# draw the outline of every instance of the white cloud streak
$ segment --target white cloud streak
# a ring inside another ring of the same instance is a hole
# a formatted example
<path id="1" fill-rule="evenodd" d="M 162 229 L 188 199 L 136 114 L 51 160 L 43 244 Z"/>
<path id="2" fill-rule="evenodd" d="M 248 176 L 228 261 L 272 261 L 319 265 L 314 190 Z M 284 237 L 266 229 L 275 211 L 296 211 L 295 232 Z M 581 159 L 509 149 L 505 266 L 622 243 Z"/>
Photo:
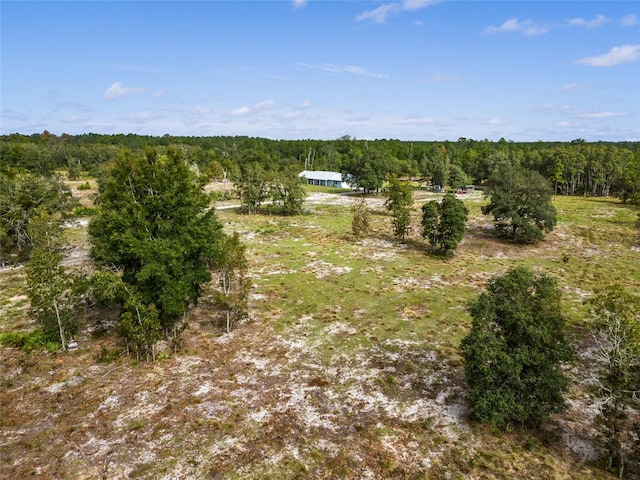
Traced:
<path id="1" fill-rule="evenodd" d="M 458 75 L 449 73 L 435 72 L 428 78 L 427 82 L 435 84 L 438 83 L 443 83 L 447 82 L 460 80 L 462 78 Z"/>
<path id="2" fill-rule="evenodd" d="M 296 9 L 304 8 L 307 4 L 307 0 L 292 0 L 292 6 Z"/>
<path id="3" fill-rule="evenodd" d="M 604 25 L 610 21 L 605 15 L 598 14 L 593 20 L 587 20 L 583 18 L 578 17 L 567 20 L 568 26 L 577 26 L 589 28 L 596 28 Z"/>
<path id="4" fill-rule="evenodd" d="M 342 67 L 331 64 L 325 64 L 317 65 L 300 62 L 295 62 L 299 65 L 306 68 L 314 69 L 328 72 L 333 73 L 347 73 L 364 76 L 376 78 L 383 79 L 389 78 L 389 75 L 376 73 L 370 71 L 360 66 L 348 66 Z"/>
<path id="5" fill-rule="evenodd" d="M 256 112 L 273 108 L 275 106 L 275 102 L 273 100 L 269 99 L 257 103 L 252 106 L 248 106 L 246 105 L 233 110 L 229 112 L 230 115 L 238 117 L 245 116 L 250 114 Z"/>
<path id="6" fill-rule="evenodd" d="M 124 87 L 121 82 L 115 82 L 105 91 L 103 95 L 103 99 L 108 100 L 115 99 L 127 95 L 144 93 L 149 89 L 145 88 Z"/>
<path id="7" fill-rule="evenodd" d="M 398 125 L 429 125 L 434 124 L 437 122 L 435 118 L 431 117 L 408 117 L 403 119 L 397 120 L 395 123 Z"/>
<path id="8" fill-rule="evenodd" d="M 587 86 L 575 83 L 570 83 L 565 85 L 557 90 L 558 93 L 567 93 L 583 91 L 587 91 L 588 87 Z"/>
<path id="9" fill-rule="evenodd" d="M 612 48 L 608 53 L 596 56 L 586 57 L 577 61 L 576 63 L 596 67 L 610 67 L 625 63 L 633 63 L 640 59 L 640 45 L 635 45 L 628 44 Z"/>
<path id="10" fill-rule="evenodd" d="M 596 112 L 592 113 L 580 113 L 575 115 L 575 118 L 590 119 L 602 119 L 617 118 L 629 116 L 629 113 L 623 112 Z"/>
<path id="11" fill-rule="evenodd" d="M 377 23 L 385 23 L 390 15 L 394 14 L 398 14 L 403 11 L 416 11 L 432 5 L 438 4 L 442 0 L 405 0 L 401 2 L 392 2 L 381 5 L 373 10 L 366 11 L 356 16 L 355 21 L 363 21 L 368 20 Z"/>
<path id="12" fill-rule="evenodd" d="M 489 34 L 518 32 L 528 36 L 538 35 L 548 33 L 549 29 L 544 26 L 540 25 L 529 19 L 521 21 L 514 17 L 507 20 L 499 26 L 489 26 L 484 29 L 484 33 Z"/>

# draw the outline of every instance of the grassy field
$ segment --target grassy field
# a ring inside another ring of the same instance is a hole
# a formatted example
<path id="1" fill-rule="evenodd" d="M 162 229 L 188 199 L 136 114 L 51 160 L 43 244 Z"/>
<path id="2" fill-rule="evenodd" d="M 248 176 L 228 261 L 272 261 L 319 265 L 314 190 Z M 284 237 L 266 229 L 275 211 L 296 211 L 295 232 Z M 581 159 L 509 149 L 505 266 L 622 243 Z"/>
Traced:
<path id="1" fill-rule="evenodd" d="M 464 197 L 471 213 L 467 234 L 453 259 L 443 260 L 429 256 L 417 228 L 404 245 L 393 239 L 390 218 L 383 209 L 383 197 L 369 197 L 373 228 L 369 236 L 357 242 L 350 234 L 352 196 L 315 188 L 307 200 L 304 214 L 292 217 L 242 215 L 233 209 L 218 211 L 226 232 L 239 231 L 248 246 L 251 283 L 251 320 L 227 335 L 216 327 L 216 314 L 209 292 L 192 311 L 183 349 L 176 354 L 168 352 L 155 364 L 138 363 L 121 354 L 114 334 L 82 336 L 77 353 L 26 353 L 0 348 L 3 381 L 0 387 L 0 478 L 201 478 L 258 479 L 309 478 L 488 479 L 501 478 L 577 479 L 610 478 L 597 466 L 598 446 L 595 440 L 593 396 L 589 386 L 588 320 L 585 302 L 599 286 L 621 280 L 634 293 L 640 294 L 640 253 L 635 210 L 610 199 L 556 197 L 559 220 L 557 228 L 538 246 L 522 247 L 495 238 L 490 220 L 479 212 L 484 200 L 478 192 Z M 568 369 L 573 381 L 567 412 L 550 419 L 543 431 L 498 433 L 470 421 L 458 345 L 471 326 L 466 306 L 493 276 L 517 265 L 527 265 L 558 279 L 577 359 Z M 24 269 L 14 268 L 0 271 L 0 331 L 31 328 L 24 289 Z M 88 251 L 83 226 L 71 231 L 75 246 L 69 253 L 76 266 Z M 435 195 L 417 191 L 414 224 L 419 225 L 419 205 Z M 90 317 L 88 326 L 103 319 Z"/>

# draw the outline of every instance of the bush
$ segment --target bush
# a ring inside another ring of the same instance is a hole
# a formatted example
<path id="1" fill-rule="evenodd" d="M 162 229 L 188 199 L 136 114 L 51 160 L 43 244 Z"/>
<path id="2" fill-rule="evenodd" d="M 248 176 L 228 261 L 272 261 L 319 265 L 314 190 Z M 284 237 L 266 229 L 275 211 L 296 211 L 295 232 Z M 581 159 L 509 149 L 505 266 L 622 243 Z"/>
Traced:
<path id="1" fill-rule="evenodd" d="M 40 350 L 45 349 L 49 351 L 56 351 L 60 349 L 60 344 L 49 339 L 42 330 L 38 329 L 30 332 L 8 332 L 0 334 L 0 344 L 10 347 L 19 349 L 26 352 L 30 352 L 34 350 Z"/>
<path id="2" fill-rule="evenodd" d="M 91 188 L 91 184 L 90 186 L 89 182 L 84 182 L 86 183 L 81 184 L 76 188 L 79 190 L 90 190 Z"/>
<path id="3" fill-rule="evenodd" d="M 90 217 L 95 215 L 99 213 L 99 208 L 97 207 L 92 207 L 83 206 L 76 208 L 72 214 L 76 217 Z"/>

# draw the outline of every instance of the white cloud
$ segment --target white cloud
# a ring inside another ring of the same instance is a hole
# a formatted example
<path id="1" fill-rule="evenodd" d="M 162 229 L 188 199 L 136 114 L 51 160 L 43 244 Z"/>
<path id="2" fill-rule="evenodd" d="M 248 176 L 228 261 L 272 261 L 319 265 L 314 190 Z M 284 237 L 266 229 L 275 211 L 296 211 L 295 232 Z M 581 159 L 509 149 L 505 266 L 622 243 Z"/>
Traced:
<path id="1" fill-rule="evenodd" d="M 230 112 L 230 115 L 235 116 L 244 116 L 250 113 L 252 108 L 248 106 L 244 106 L 239 108 L 235 109 Z"/>
<path id="2" fill-rule="evenodd" d="M 491 119 L 486 122 L 490 125 L 503 125 L 507 123 L 507 121 L 501 118 L 497 117 Z"/>
<path id="3" fill-rule="evenodd" d="M 554 103 L 549 102 L 533 107 L 530 111 L 537 113 L 546 112 L 551 111 L 557 109 L 557 107 Z"/>
<path id="4" fill-rule="evenodd" d="M 414 11 L 419 10 L 431 5 L 434 5 L 441 2 L 441 0 L 405 0 L 401 2 L 392 2 L 381 5 L 374 10 L 366 11 L 356 16 L 355 21 L 370 20 L 376 23 L 385 23 L 389 15 L 398 13 L 402 11 Z"/>
<path id="5" fill-rule="evenodd" d="M 568 121 L 564 121 L 554 124 L 555 127 L 564 128 L 573 127 L 577 127 L 582 125 L 579 123 L 575 123 Z"/>
<path id="6" fill-rule="evenodd" d="M 251 113 L 272 108 L 275 106 L 275 102 L 270 99 L 256 103 L 252 106 L 248 106 L 246 105 L 239 108 L 233 110 L 229 112 L 229 115 L 239 117 L 248 115 Z"/>
<path id="7" fill-rule="evenodd" d="M 575 115 L 576 118 L 591 119 L 600 119 L 617 118 L 629 116 L 629 113 L 621 112 L 597 112 L 593 113 L 580 113 Z"/>
<path id="8" fill-rule="evenodd" d="M 440 3 L 441 0 L 404 0 L 402 3 L 402 10 L 406 10 L 411 11 L 422 9 L 428 6 L 433 5 Z"/>
<path id="9" fill-rule="evenodd" d="M 309 100 L 305 100 L 300 104 L 299 108 L 305 109 L 310 108 L 313 106 L 312 102 Z"/>
<path id="10" fill-rule="evenodd" d="M 625 27 L 634 26 L 639 23 L 638 22 L 638 18 L 636 14 L 632 12 L 632 14 L 627 15 L 621 19 L 620 24 Z"/>
<path id="11" fill-rule="evenodd" d="M 254 105 L 254 109 L 258 110 L 262 110 L 272 108 L 275 106 L 275 102 L 272 100 L 264 100 L 266 101 L 259 102 Z"/>
<path id="12" fill-rule="evenodd" d="M 634 45 L 628 44 L 617 47 L 613 47 L 608 53 L 590 57 L 586 57 L 576 62 L 577 63 L 597 67 L 609 67 L 624 63 L 632 63 L 640 59 L 640 45 Z"/>
<path id="13" fill-rule="evenodd" d="M 593 28 L 600 27 L 610 21 L 605 15 L 598 14 L 593 20 L 586 20 L 583 18 L 578 17 L 567 20 L 568 26 L 580 26 L 588 28 Z"/>
<path id="14" fill-rule="evenodd" d="M 489 26 L 484 29 L 484 33 L 490 34 L 495 33 L 501 33 L 520 32 L 528 36 L 543 34 L 548 32 L 548 28 L 535 23 L 531 20 L 526 20 L 520 21 L 515 17 L 507 20 L 499 26 Z"/>
<path id="15" fill-rule="evenodd" d="M 391 13 L 398 11 L 400 7 L 400 3 L 391 3 L 387 4 L 384 4 L 371 11 L 366 11 L 356 16 L 356 21 L 371 20 L 377 23 L 385 23 L 387 16 Z"/>
<path id="16" fill-rule="evenodd" d="M 325 64 L 317 65 L 300 62 L 295 62 L 299 65 L 308 68 L 320 70 L 332 73 L 348 73 L 365 76 L 376 78 L 385 79 L 389 77 L 388 75 L 371 72 L 360 66 L 348 66 L 342 67 L 331 64 Z"/>
<path id="17" fill-rule="evenodd" d="M 293 7 L 297 9 L 305 7 L 307 4 L 307 0 L 292 0 L 292 3 Z"/>
<path id="18" fill-rule="evenodd" d="M 343 70 L 341 68 L 331 64 L 323 64 L 319 65 L 311 64 L 301 62 L 297 62 L 295 63 L 299 65 L 307 68 L 316 69 L 333 73 L 339 73 Z"/>
<path id="19" fill-rule="evenodd" d="M 568 83 L 556 91 L 559 93 L 568 93 L 573 92 L 584 91 L 589 90 L 587 86 L 575 83 Z"/>
<path id="20" fill-rule="evenodd" d="M 398 125 L 423 125 L 434 124 L 436 123 L 436 119 L 432 117 L 408 117 L 394 122 Z"/>
<path id="21" fill-rule="evenodd" d="M 105 91 L 103 95 L 103 99 L 110 100 L 126 95 L 143 93 L 147 91 L 147 88 L 124 87 L 121 82 L 115 82 Z"/>
<path id="22" fill-rule="evenodd" d="M 211 108 L 205 107 L 198 105 L 194 105 L 189 111 L 190 114 L 195 115 L 203 115 L 211 112 Z"/>
<path id="23" fill-rule="evenodd" d="M 346 66 L 343 71 L 354 74 L 359 75 L 383 79 L 384 78 L 388 78 L 388 75 L 386 75 L 370 72 L 362 67 L 358 66 Z"/>

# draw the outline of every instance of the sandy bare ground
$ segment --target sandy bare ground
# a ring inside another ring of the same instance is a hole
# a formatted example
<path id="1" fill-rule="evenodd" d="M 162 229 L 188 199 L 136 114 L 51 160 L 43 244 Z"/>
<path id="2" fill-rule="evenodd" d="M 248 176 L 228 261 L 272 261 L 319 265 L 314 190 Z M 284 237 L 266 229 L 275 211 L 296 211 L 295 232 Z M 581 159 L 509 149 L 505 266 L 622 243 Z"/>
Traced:
<path id="1" fill-rule="evenodd" d="M 559 429 L 561 440 L 548 451 L 524 451 L 520 437 L 496 437 L 469 423 L 461 363 L 443 357 L 427 342 L 389 340 L 331 355 L 331 343 L 359 333 L 346 321 L 327 321 L 320 335 L 308 335 L 314 315 L 302 315 L 284 330 L 274 327 L 280 310 L 267 293 L 255 287 L 250 298 L 251 322 L 240 325 L 229 335 L 211 326 L 211 305 L 204 300 L 193 310 L 182 350 L 151 364 L 134 362 L 122 353 L 113 336 L 98 338 L 82 336 L 78 352 L 28 354 L 0 347 L 0 478 L 99 479 L 347 478 L 352 479 L 405 478 L 571 478 L 589 478 L 590 467 L 582 462 L 598 457 L 592 425 L 595 413 L 588 398 L 578 390 L 571 392 L 569 412 L 551 422 Z M 391 242 L 379 239 L 364 239 L 357 254 L 372 259 L 371 270 L 400 254 Z M 310 252 L 303 270 L 326 281 L 349 272 L 348 267 L 323 261 Z M 447 285 L 444 279 L 436 274 L 426 279 L 395 278 L 391 286 L 399 293 L 418 288 L 424 290 Z M 311 194 L 307 205 L 353 202 L 353 195 Z M 297 271 L 263 268 L 254 257 L 251 266 L 252 275 L 290 275 Z M 72 264 L 80 263 L 87 247 L 71 251 Z M 98 362 L 101 350 L 115 356 L 110 362 Z M 384 197 L 370 199 L 372 208 L 381 208 Z M 258 248 L 260 240 L 247 233 L 245 240 Z M 488 462 L 485 467 L 475 465 L 472 460 Z M 506 460 L 486 460 L 501 454 Z M 470 279 L 481 284 L 486 278 Z"/>

